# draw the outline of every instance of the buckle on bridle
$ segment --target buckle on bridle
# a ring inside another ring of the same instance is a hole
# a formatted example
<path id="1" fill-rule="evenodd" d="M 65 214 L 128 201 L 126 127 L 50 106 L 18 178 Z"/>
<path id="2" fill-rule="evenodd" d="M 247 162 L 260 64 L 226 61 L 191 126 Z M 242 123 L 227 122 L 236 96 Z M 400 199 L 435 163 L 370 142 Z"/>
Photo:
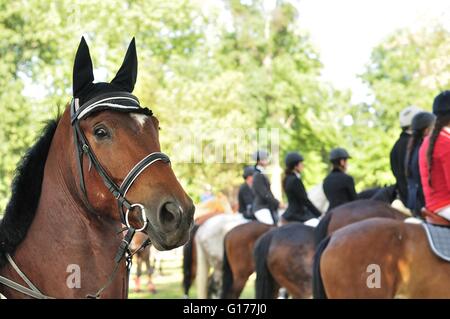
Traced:
<path id="1" fill-rule="evenodd" d="M 143 205 L 139 203 L 135 203 L 130 206 L 130 208 L 127 208 L 127 210 L 125 214 L 125 221 L 126 225 L 128 228 L 132 228 L 132 227 L 129 222 L 129 217 L 130 209 L 131 211 L 134 207 L 138 207 L 140 209 L 141 215 L 142 220 L 143 218 L 144 224 L 141 228 L 137 229 L 136 228 L 136 232 L 140 232 L 144 230 L 147 226 L 148 225 L 148 221 L 146 217 L 145 210 L 144 206 Z"/>

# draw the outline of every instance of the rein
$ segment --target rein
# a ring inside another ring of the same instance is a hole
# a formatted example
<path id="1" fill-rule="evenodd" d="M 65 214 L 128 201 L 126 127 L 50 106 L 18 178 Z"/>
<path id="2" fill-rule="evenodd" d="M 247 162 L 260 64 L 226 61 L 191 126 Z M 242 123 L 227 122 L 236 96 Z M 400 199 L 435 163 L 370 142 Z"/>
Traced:
<path id="1" fill-rule="evenodd" d="M 100 298 L 103 291 L 113 282 L 121 262 L 125 256 L 127 272 L 127 280 L 131 269 L 132 256 L 150 244 L 149 238 L 135 251 L 131 254 L 129 247 L 135 233 L 145 230 L 148 224 L 144 206 L 140 203 L 131 203 L 125 196 L 139 175 L 154 163 L 160 161 L 170 164 L 170 159 L 166 154 L 159 152 L 154 152 L 147 155 L 130 170 L 120 185 L 116 184 L 108 174 L 95 155 L 85 135 L 80 126 L 80 121 L 87 117 L 94 112 L 106 110 L 112 110 L 131 113 L 142 113 L 151 116 L 153 112 L 146 108 L 141 108 L 139 101 L 135 96 L 126 92 L 117 92 L 104 94 L 94 98 L 79 106 L 79 99 L 73 98 L 70 107 L 77 162 L 77 166 L 80 179 L 80 188 L 84 196 L 83 200 L 89 210 L 94 211 L 88 200 L 83 170 L 83 157 L 87 156 L 90 163 L 98 173 L 106 187 L 113 195 L 118 203 L 119 214 L 122 224 L 126 225 L 126 233 L 118 248 L 114 261 L 114 268 L 104 285 L 94 294 L 89 294 L 85 297 L 95 299 Z M 29 287 L 21 285 L 7 278 L 0 276 L 0 283 L 5 285 L 17 291 L 36 299 L 55 299 L 41 293 L 26 276 L 15 263 L 9 254 L 6 254 L 7 260 L 16 272 Z M 136 209 L 139 210 L 144 224 L 141 228 L 136 229 L 131 226 L 129 220 L 129 214 Z"/>

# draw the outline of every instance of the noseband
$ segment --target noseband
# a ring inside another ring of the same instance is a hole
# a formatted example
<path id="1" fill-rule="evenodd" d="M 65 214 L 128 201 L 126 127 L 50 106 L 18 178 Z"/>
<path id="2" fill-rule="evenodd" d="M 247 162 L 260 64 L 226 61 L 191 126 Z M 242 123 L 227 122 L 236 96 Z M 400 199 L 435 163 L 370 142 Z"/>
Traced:
<path id="1" fill-rule="evenodd" d="M 77 98 L 72 99 L 71 106 L 71 122 L 73 129 L 74 141 L 76 152 L 77 164 L 80 181 L 80 188 L 83 193 L 85 202 L 90 209 L 93 209 L 88 200 L 83 170 L 83 156 L 86 155 L 92 165 L 98 173 L 106 187 L 111 192 L 118 202 L 119 214 L 123 224 L 130 228 L 129 219 L 129 214 L 133 209 L 138 208 L 144 221 L 144 225 L 135 231 L 141 231 L 145 229 L 148 221 L 145 214 L 144 206 L 139 203 L 131 203 L 126 197 L 127 192 L 140 174 L 154 163 L 158 161 L 162 161 L 166 163 L 170 163 L 169 157 L 163 153 L 159 152 L 154 152 L 147 155 L 131 169 L 119 187 L 108 174 L 95 155 L 87 139 L 80 126 L 80 121 L 87 117 L 94 112 L 98 112 L 104 110 L 111 110 L 123 112 L 145 114 L 151 116 L 152 112 L 146 108 L 141 108 L 139 101 L 134 95 L 124 92 L 113 93 L 103 94 L 88 101 L 81 106 L 78 105 L 79 101 Z"/>

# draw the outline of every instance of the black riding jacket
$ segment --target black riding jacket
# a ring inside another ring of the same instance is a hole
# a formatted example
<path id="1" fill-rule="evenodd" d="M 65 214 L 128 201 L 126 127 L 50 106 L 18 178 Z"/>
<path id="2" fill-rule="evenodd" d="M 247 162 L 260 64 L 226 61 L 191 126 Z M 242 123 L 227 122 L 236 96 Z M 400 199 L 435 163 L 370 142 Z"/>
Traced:
<path id="1" fill-rule="evenodd" d="M 254 199 L 254 195 L 252 190 L 248 184 L 244 183 L 239 187 L 238 198 L 239 207 L 238 211 L 243 214 L 244 217 L 250 219 L 254 219 L 252 212 L 252 207 Z"/>
<path id="2" fill-rule="evenodd" d="M 425 201 L 421 182 L 421 178 L 419 168 L 419 151 L 421 144 L 417 144 L 411 152 L 410 156 L 409 161 L 406 165 L 408 172 L 407 182 L 408 190 L 408 195 L 407 206 L 412 212 L 415 217 L 422 218 L 421 210 L 425 205 Z"/>
<path id="3" fill-rule="evenodd" d="M 329 202 L 329 210 L 340 205 L 357 199 L 353 177 L 343 172 L 339 169 L 335 168 L 329 174 L 323 181 L 323 189 L 326 196 Z"/>
<path id="4" fill-rule="evenodd" d="M 314 217 L 318 217 L 322 214 L 309 199 L 301 178 L 297 177 L 294 173 L 291 173 L 286 176 L 284 183 L 284 189 L 288 199 L 288 207 L 282 217 L 288 221 L 295 221 L 304 222 Z"/>
<path id="5" fill-rule="evenodd" d="M 407 181 L 405 171 L 405 159 L 407 150 L 407 146 L 410 138 L 410 133 L 402 132 L 399 138 L 394 145 L 391 151 L 390 156 L 390 160 L 391 168 L 392 172 L 396 179 L 396 184 L 399 196 L 401 200 L 405 206 L 407 205 L 408 191 Z"/>
<path id="6" fill-rule="evenodd" d="M 256 168 L 256 170 L 253 176 L 253 181 L 252 188 L 254 195 L 254 199 L 252 209 L 253 213 L 261 209 L 266 208 L 270 210 L 275 223 L 276 224 L 278 220 L 278 217 L 277 213 L 279 205 L 279 201 L 275 198 L 270 188 L 270 182 L 266 175 Z"/>

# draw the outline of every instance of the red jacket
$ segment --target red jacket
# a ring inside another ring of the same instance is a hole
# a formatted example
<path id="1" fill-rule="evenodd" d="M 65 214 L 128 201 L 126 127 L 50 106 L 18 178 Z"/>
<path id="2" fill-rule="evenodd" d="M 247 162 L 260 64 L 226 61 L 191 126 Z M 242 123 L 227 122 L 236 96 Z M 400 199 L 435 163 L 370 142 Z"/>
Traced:
<path id="1" fill-rule="evenodd" d="M 426 154 L 429 146 L 429 137 L 426 137 L 419 151 L 419 164 L 421 181 L 423 188 L 426 206 L 427 210 L 434 212 L 450 205 L 450 128 L 444 128 L 441 131 L 436 141 L 433 153 L 433 161 L 431 174 L 432 178 L 432 186 L 430 187 L 428 180 L 428 163 Z"/>

